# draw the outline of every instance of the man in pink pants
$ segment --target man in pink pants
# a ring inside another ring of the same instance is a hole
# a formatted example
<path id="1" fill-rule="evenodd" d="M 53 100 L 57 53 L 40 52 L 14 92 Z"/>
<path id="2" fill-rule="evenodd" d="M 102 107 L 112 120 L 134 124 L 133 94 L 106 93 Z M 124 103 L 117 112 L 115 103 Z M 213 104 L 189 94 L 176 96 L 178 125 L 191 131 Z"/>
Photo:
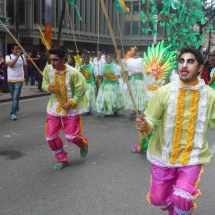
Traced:
<path id="1" fill-rule="evenodd" d="M 203 69 L 203 58 L 200 52 L 192 46 L 182 48 L 179 58 L 178 66 L 179 76 L 172 82 L 158 89 L 148 104 L 148 108 L 145 112 L 146 118 L 142 117 L 136 120 L 136 128 L 139 132 L 154 133 L 150 140 L 147 155 L 148 160 L 151 162 L 151 186 L 148 194 L 147 199 L 151 204 L 163 210 L 168 211 L 170 215 L 191 215 L 196 207 L 195 199 L 201 195 L 200 191 L 198 188 L 201 174 L 203 171 L 203 165 L 211 162 L 211 153 L 205 135 L 208 126 L 215 127 L 215 95 L 213 90 L 205 84 L 204 80 L 198 78 L 198 73 Z"/>
<path id="2" fill-rule="evenodd" d="M 46 66 L 43 72 L 46 79 L 43 79 L 43 90 L 51 93 L 50 99 L 47 108 L 47 113 L 46 138 L 57 160 L 57 163 L 54 167 L 54 169 L 58 170 L 64 167 L 68 166 L 68 160 L 67 153 L 63 147 L 63 143 L 62 139 L 58 136 L 62 129 L 65 134 L 68 141 L 77 145 L 80 149 L 80 153 L 82 157 L 86 156 L 88 152 L 88 142 L 87 138 L 82 135 L 82 127 L 81 114 L 86 112 L 86 101 L 84 97 L 85 92 L 88 90 L 88 86 L 83 75 L 77 70 L 70 66 L 65 64 L 65 53 L 63 49 L 59 48 L 53 48 L 49 50 L 50 57 L 50 61 L 51 65 Z M 49 83 L 45 82 L 47 79 Z"/>

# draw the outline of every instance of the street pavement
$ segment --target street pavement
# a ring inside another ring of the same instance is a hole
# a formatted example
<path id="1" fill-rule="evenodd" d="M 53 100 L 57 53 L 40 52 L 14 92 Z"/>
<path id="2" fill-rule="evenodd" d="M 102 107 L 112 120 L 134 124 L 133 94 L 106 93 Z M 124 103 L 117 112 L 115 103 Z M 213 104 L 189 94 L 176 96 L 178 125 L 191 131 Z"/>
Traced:
<path id="1" fill-rule="evenodd" d="M 69 167 L 56 171 L 52 169 L 55 163 L 55 158 L 45 139 L 46 107 L 48 100 L 48 96 L 44 97 L 25 100 L 20 101 L 20 110 L 17 121 L 11 121 L 9 115 L 12 102 L 0 103 L 0 177 L 0 215 L 25 215 L 29 214 L 34 215 L 165 215 L 167 213 L 153 207 L 147 202 L 146 198 L 150 184 L 150 163 L 148 162 L 144 153 L 133 153 L 131 149 L 132 145 L 139 143 L 139 137 L 138 133 L 135 129 L 134 122 L 135 118 L 129 118 L 130 111 L 127 111 L 118 117 L 107 117 L 103 119 L 96 112 L 89 116 L 82 117 L 83 121 L 83 133 L 89 140 L 89 155 L 85 158 L 81 158 L 79 150 L 75 145 L 68 143 L 62 133 L 59 135 L 63 138 L 65 151 L 68 151 L 69 161 Z M 193 215 L 215 215 L 215 188 L 214 182 L 215 174 L 215 160 L 213 159 L 211 165 L 206 165 L 200 181 L 200 187 L 202 195 L 197 201 L 197 208 Z M 213 153 L 215 152 L 215 146 L 214 129 L 208 129 L 207 138 Z"/>
<path id="2" fill-rule="evenodd" d="M 22 99 L 20 100 L 34 97 L 37 97 L 46 96 L 50 94 L 51 93 L 45 92 L 38 90 L 38 86 L 37 84 L 33 85 L 25 85 L 24 83 L 21 91 L 20 99 Z M 8 101 L 11 101 L 11 96 L 9 92 L 5 93 L 0 93 L 0 103 Z"/>

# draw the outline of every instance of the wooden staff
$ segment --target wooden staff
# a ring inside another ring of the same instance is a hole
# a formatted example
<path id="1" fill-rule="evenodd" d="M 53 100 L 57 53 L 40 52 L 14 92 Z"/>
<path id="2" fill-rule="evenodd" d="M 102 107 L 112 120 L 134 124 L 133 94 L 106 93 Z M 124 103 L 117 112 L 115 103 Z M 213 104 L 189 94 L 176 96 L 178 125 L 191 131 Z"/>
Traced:
<path id="1" fill-rule="evenodd" d="M 123 56 L 125 57 L 125 55 L 123 43 L 122 37 L 120 24 L 119 17 L 119 13 L 117 10 L 116 14 L 117 12 L 117 16 L 119 31 L 121 43 L 122 51 Z"/>
<path id="2" fill-rule="evenodd" d="M 98 69 L 98 76 L 99 74 L 99 60 L 98 62 L 99 56 L 99 37 L 100 31 L 99 33 L 100 29 L 100 19 L 99 21 L 100 17 L 100 1 L 98 0 L 98 34 L 97 49 L 97 55 Z M 100 82 L 99 80 L 98 83 Z"/>
<path id="3" fill-rule="evenodd" d="M 77 45 L 76 41 L 73 27 L 70 15 L 69 10 L 67 3 L 67 0 L 65 0 L 66 7 L 69 19 L 69 21 L 71 28 L 72 32 L 75 45 L 77 53 L 78 54 L 79 54 L 78 51 Z"/>
<path id="4" fill-rule="evenodd" d="M 2 24 L 2 25 L 10 35 L 16 43 L 16 44 L 20 45 L 19 46 L 26 55 L 31 62 L 42 76 L 49 85 L 49 82 L 41 71 L 30 57 L 28 54 L 17 40 L 12 34 L 9 30 L 3 23 L 0 19 L 0 24 Z M 58 94 L 55 94 L 60 103 L 63 104 L 63 103 Z"/>
<path id="5" fill-rule="evenodd" d="M 103 10 L 104 13 L 107 21 L 108 26 L 110 31 L 114 46 L 117 56 L 118 59 L 123 73 L 124 75 L 124 67 L 122 63 L 121 59 L 117 46 L 115 38 L 111 24 L 109 18 L 104 2 L 104 0 L 100 0 Z M 127 85 L 128 91 L 131 98 L 131 100 L 137 116 L 139 119 L 140 115 L 139 112 L 136 106 L 133 96 L 131 92 L 131 89 L 128 81 L 128 77 L 126 75 L 125 82 Z M 144 135 L 147 142 L 149 142 L 148 138 L 145 132 L 144 131 Z"/>

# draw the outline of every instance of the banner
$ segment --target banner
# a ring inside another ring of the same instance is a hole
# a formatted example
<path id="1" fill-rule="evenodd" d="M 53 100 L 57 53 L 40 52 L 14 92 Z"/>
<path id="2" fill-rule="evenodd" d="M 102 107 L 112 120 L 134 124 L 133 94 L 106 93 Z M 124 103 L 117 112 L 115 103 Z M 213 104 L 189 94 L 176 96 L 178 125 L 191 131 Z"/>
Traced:
<path id="1" fill-rule="evenodd" d="M 125 4 L 123 0 L 115 0 L 115 2 L 116 10 L 121 13 L 130 12 L 130 9 L 129 8 L 125 6 Z"/>
<path id="2" fill-rule="evenodd" d="M 48 51 L 50 49 L 50 47 L 43 34 L 39 25 L 37 23 L 38 28 L 40 33 L 41 41 L 45 46 Z"/>
<path id="3" fill-rule="evenodd" d="M 73 4 L 75 7 L 79 20 L 82 21 L 82 19 L 80 15 L 79 11 L 73 0 L 67 0 L 69 4 Z"/>
<path id="4" fill-rule="evenodd" d="M 52 46 L 51 28 L 51 2 L 53 1 L 49 0 L 45 0 L 45 38 L 50 47 Z"/>

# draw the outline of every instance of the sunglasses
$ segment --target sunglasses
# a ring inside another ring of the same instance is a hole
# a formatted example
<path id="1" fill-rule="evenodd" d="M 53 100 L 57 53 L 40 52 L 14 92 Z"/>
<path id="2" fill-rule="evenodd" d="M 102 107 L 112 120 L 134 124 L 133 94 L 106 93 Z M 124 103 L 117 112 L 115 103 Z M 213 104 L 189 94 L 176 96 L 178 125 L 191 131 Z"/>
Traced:
<path id="1" fill-rule="evenodd" d="M 59 61 L 59 58 L 56 57 L 56 58 L 51 59 L 53 58 L 49 58 L 50 62 L 53 62 L 51 61 L 55 62 Z"/>

